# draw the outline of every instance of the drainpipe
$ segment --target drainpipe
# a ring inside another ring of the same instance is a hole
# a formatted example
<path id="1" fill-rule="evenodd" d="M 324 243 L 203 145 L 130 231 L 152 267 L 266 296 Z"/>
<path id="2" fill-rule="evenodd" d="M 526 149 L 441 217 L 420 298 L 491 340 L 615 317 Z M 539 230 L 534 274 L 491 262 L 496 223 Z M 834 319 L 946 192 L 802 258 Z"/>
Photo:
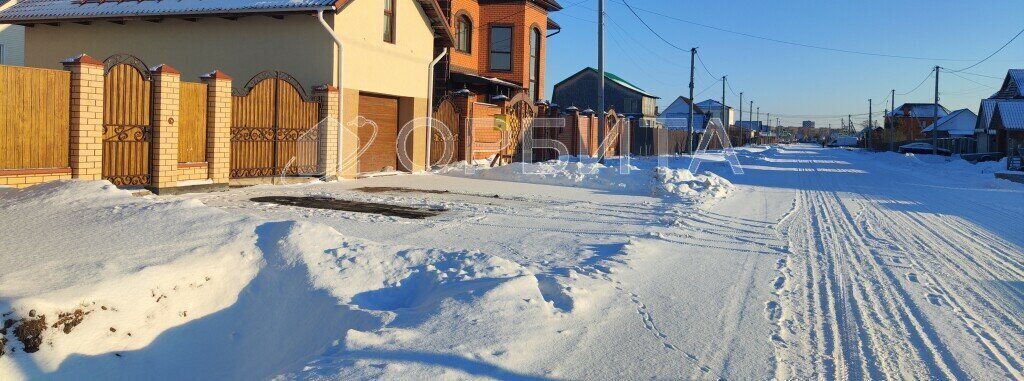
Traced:
<path id="1" fill-rule="evenodd" d="M 444 48 L 440 54 L 432 61 L 430 62 L 428 70 L 428 107 L 427 134 L 425 167 L 428 171 L 430 167 L 430 161 L 432 149 L 433 108 L 433 94 L 435 66 L 448 52 L 448 48 Z"/>
<path id="2" fill-rule="evenodd" d="M 338 135 L 338 150 L 337 154 L 338 166 L 337 170 L 341 172 L 344 167 L 343 143 L 344 139 L 344 122 L 342 124 L 344 107 L 343 66 L 343 60 L 344 54 L 343 44 L 340 38 L 329 24 L 325 20 L 323 16 L 324 9 L 318 9 L 317 16 L 319 21 L 325 30 L 333 39 L 338 49 L 337 74 L 337 81 L 336 86 L 339 92 L 338 119 L 339 126 Z M 331 8 L 325 8 L 328 10 Z"/>

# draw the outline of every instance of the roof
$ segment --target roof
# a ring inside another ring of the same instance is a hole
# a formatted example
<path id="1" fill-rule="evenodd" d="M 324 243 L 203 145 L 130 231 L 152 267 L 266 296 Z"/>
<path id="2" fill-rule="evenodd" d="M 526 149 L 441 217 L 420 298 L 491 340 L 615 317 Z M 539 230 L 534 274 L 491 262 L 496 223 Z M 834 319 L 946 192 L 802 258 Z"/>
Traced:
<path id="1" fill-rule="evenodd" d="M 1017 130 L 1024 130 L 1024 102 L 1001 102 L 996 107 L 997 112 L 1002 124 L 1006 129 Z"/>
<path id="2" fill-rule="evenodd" d="M 647 97 L 658 99 L 660 98 L 645 91 L 637 86 L 614 74 L 607 71 L 605 71 L 605 78 L 623 87 Z M 597 74 L 597 70 L 592 67 L 587 67 L 555 84 L 556 89 L 565 83 L 585 73 L 590 72 Z"/>
<path id="3" fill-rule="evenodd" d="M 308 11 L 335 7 L 337 3 L 344 3 L 348 1 L 324 0 L 221 0 L 217 1 L 197 0 L 155 1 L 150 0 L 136 1 L 65 0 L 19 0 L 14 5 L 0 13 L 0 21 L 8 23 L 46 22 L 132 17 L 200 15 L 207 14 L 214 15 L 292 11 Z"/>
<path id="4" fill-rule="evenodd" d="M 689 107 L 691 103 L 691 99 L 681 96 L 679 96 L 668 106 L 662 111 L 662 114 L 685 113 L 687 116 L 689 113 Z M 699 106 L 695 105 L 694 104 L 693 111 L 694 114 L 705 113 Z"/>
<path id="5" fill-rule="evenodd" d="M 902 117 L 929 118 L 933 117 L 935 108 L 933 103 L 904 103 L 903 105 L 899 106 L 888 114 L 889 116 Z M 950 111 L 940 104 L 938 114 L 939 117 L 946 116 Z M 904 108 L 908 109 L 909 115 L 904 115 Z"/>
<path id="6" fill-rule="evenodd" d="M 930 132 L 938 125 L 938 131 L 946 131 L 953 135 L 961 135 L 965 136 L 974 134 L 974 129 L 977 122 L 977 117 L 973 112 L 968 109 L 961 109 L 952 112 L 948 115 L 940 118 L 934 123 L 923 129 L 922 132 Z"/>
<path id="7" fill-rule="evenodd" d="M 19 0 L 8 8 L 0 11 L 0 23 L 25 24 L 86 21 L 91 20 L 119 20 L 143 18 L 202 16 L 208 17 L 255 14 L 279 14 L 301 12 L 309 12 L 325 9 L 342 10 L 351 0 L 183 0 L 164 1 L 142 0 L 127 1 L 81 0 Z M 445 41 L 447 46 L 454 46 L 454 35 L 437 0 L 414 0 L 420 5 L 429 19 L 436 37 Z"/>
<path id="8" fill-rule="evenodd" d="M 514 89 L 522 89 L 523 87 L 515 83 L 492 77 L 487 77 L 475 74 L 461 72 L 453 70 L 451 73 L 453 79 L 461 82 L 465 82 L 473 84 L 488 84 L 504 86 Z"/>
<path id="9" fill-rule="evenodd" d="M 533 2 L 539 5 L 549 12 L 556 11 L 564 9 L 558 2 L 557 0 L 533 0 Z"/>
<path id="10" fill-rule="evenodd" d="M 976 125 L 976 129 L 988 129 L 995 111 L 997 105 L 1004 103 L 1024 103 L 1024 99 L 982 99 L 979 111 L 978 123 Z"/>
<path id="11" fill-rule="evenodd" d="M 658 121 L 662 123 L 666 129 L 679 130 L 688 130 L 688 112 L 686 113 L 664 113 L 658 117 Z M 697 133 L 703 132 L 708 121 L 706 114 L 698 113 L 694 112 L 693 119 L 693 124 L 694 132 Z"/>
<path id="12" fill-rule="evenodd" d="M 717 109 L 722 109 L 722 103 L 718 101 L 711 99 L 707 99 L 707 100 L 697 103 L 697 105 L 706 110 Z M 729 109 L 733 108 L 729 106 L 725 107 Z"/>
<path id="13" fill-rule="evenodd" d="M 1019 99 L 1024 98 L 1024 69 L 1009 69 L 1001 87 L 999 91 L 992 95 L 990 98 L 1007 99 Z"/>

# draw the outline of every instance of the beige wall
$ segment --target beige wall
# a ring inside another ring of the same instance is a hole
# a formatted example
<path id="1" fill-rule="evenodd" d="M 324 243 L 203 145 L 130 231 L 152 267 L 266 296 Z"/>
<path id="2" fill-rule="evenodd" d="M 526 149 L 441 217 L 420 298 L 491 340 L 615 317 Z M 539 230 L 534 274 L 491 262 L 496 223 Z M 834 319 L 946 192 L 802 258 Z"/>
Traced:
<path id="1" fill-rule="evenodd" d="M 200 75 L 218 69 L 235 78 L 236 86 L 241 86 L 259 71 L 273 69 L 283 70 L 295 76 L 307 89 L 331 80 L 332 62 L 330 48 L 330 39 L 311 16 L 289 16 L 281 20 L 265 17 L 244 17 L 234 21 L 215 18 L 201 19 L 195 22 L 180 20 L 166 20 L 160 23 L 141 21 L 130 21 L 122 25 L 106 22 L 99 22 L 88 25 L 62 23 L 58 26 L 38 25 L 26 31 L 26 66 L 60 68 L 60 60 L 82 53 L 88 54 L 100 60 L 117 53 L 127 53 L 137 56 L 148 65 L 168 64 L 182 72 L 182 81 L 197 82 Z"/>
<path id="2" fill-rule="evenodd" d="M 429 25 L 429 20 L 420 7 L 412 0 L 398 0 L 396 6 L 396 44 L 383 42 L 383 1 L 351 1 L 334 20 L 329 21 L 338 32 L 344 45 L 344 80 L 343 87 L 382 94 L 406 97 L 426 97 L 428 90 L 428 65 L 433 58 L 433 32 Z"/>

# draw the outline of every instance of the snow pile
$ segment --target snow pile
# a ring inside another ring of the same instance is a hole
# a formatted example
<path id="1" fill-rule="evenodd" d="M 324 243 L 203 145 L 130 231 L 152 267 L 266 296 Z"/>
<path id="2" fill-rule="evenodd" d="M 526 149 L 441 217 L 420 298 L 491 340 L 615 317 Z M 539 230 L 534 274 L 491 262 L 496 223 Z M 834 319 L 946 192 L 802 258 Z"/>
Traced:
<path id="1" fill-rule="evenodd" d="M 624 168 L 619 167 L 617 160 L 609 160 L 608 165 L 597 163 L 568 162 L 559 160 L 537 163 L 517 163 L 492 168 L 480 165 L 472 165 L 462 162 L 438 169 L 435 173 L 444 175 L 502 181 L 576 187 L 602 190 L 626 194 L 680 197 L 692 199 L 721 198 L 727 196 L 734 187 L 729 181 L 711 172 L 695 175 L 686 169 L 675 169 L 670 167 L 656 166 L 657 162 L 649 160 L 636 160 L 632 162 L 641 166 L 629 165 Z M 687 160 L 679 162 L 686 165 Z"/>
<path id="2" fill-rule="evenodd" d="M 295 371 L 311 361 L 351 355 L 352 351 L 379 351 L 391 345 L 414 345 L 394 338 L 423 324 L 445 325 L 446 332 L 466 334 L 465 320 L 451 319 L 452 307 L 479 320 L 490 319 L 494 342 L 510 342 L 523 333 L 521 326 L 507 322 L 514 315 L 533 328 L 543 327 L 556 310 L 542 295 L 536 275 L 516 263 L 480 252 L 414 248 L 351 238 L 328 226 L 294 221 L 267 221 L 227 213 L 195 201 L 136 197 L 105 182 L 61 181 L 0 194 L 0 312 L 10 324 L 0 326 L 0 379 L 103 379 L 108 378 L 155 379 L 261 379 Z M 323 371 L 330 373 L 353 364 L 349 361 Z M 447 346 L 470 337 L 452 337 Z M 394 367 L 387 373 L 410 374 Z"/>
<path id="3" fill-rule="evenodd" d="M 656 167 L 655 172 L 656 184 L 664 194 L 674 195 L 682 197 L 701 198 L 725 198 L 735 187 L 731 182 L 724 178 L 708 171 L 700 175 L 693 175 L 688 169 L 672 169 L 665 167 Z"/>
<path id="4" fill-rule="evenodd" d="M 967 185 L 989 189 L 1020 189 L 1024 186 L 1010 181 L 995 178 L 994 173 L 1004 171 L 1006 167 L 1006 158 L 999 161 L 982 162 L 974 164 L 955 156 L 951 157 L 932 155 L 902 154 L 890 152 L 882 152 L 878 153 L 858 153 L 871 155 L 868 163 L 872 165 L 881 165 L 891 169 L 907 172 L 914 176 L 924 174 L 949 179 L 955 179 L 956 184 L 962 186 Z"/>

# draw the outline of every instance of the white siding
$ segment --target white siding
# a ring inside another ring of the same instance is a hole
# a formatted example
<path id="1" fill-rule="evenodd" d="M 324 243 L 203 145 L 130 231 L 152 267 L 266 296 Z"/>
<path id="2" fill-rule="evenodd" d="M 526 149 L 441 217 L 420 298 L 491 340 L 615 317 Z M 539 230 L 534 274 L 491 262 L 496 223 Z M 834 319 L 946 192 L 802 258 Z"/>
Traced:
<path id="1" fill-rule="evenodd" d="M 2 52 L 0 52 L 0 64 L 22 66 L 24 65 L 24 27 L 15 25 L 0 25 L 0 44 Z"/>

